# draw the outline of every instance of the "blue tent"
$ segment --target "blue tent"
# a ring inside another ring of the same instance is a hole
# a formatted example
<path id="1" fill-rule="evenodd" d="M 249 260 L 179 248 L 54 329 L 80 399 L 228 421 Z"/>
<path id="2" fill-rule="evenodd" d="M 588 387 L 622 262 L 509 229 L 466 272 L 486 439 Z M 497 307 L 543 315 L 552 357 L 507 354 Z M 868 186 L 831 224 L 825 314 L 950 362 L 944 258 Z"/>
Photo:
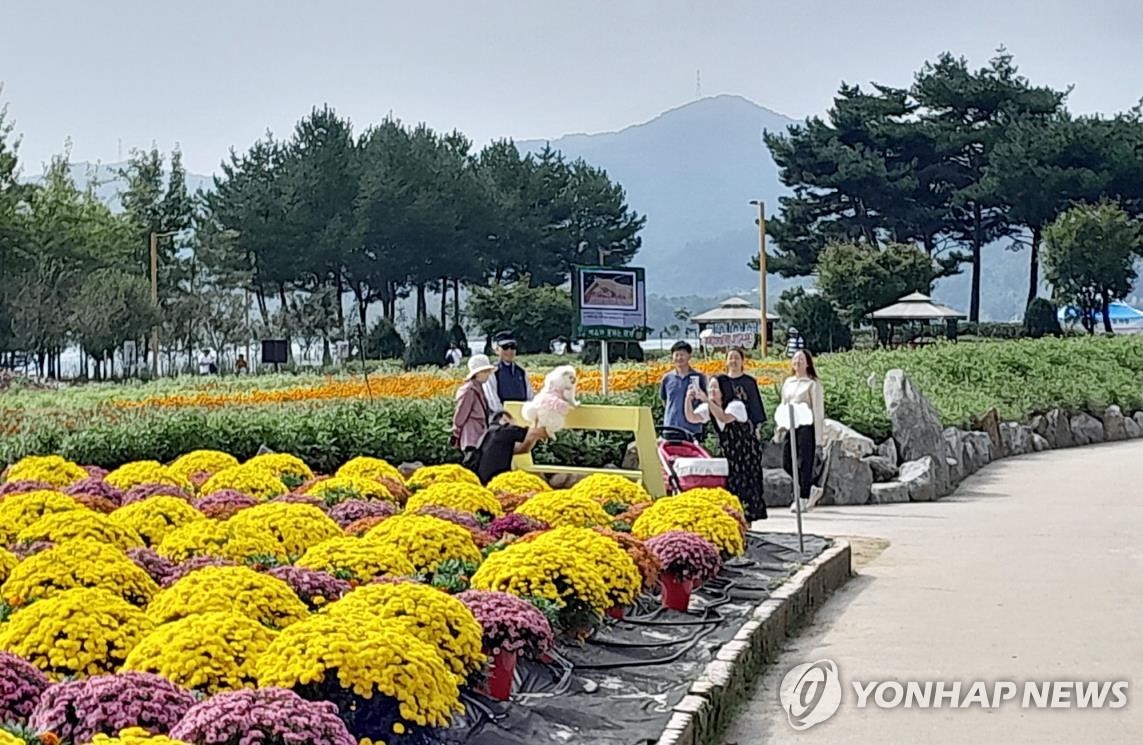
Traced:
<path id="1" fill-rule="evenodd" d="M 1114 331 L 1143 331 L 1143 312 L 1121 301 L 1114 301 L 1109 306 L 1109 315 Z M 1067 306 L 1060 309 L 1058 314 L 1061 324 L 1080 324 L 1081 312 L 1078 308 Z M 1102 315 L 1097 312 L 1095 320 L 1098 328 L 1102 323 Z"/>

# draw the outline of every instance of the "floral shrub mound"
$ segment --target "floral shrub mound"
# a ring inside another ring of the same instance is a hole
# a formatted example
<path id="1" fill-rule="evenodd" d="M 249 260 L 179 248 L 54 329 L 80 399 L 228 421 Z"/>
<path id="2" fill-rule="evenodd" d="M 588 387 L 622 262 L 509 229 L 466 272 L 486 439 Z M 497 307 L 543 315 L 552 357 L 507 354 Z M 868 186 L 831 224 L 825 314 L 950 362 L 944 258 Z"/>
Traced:
<path id="1" fill-rule="evenodd" d="M 103 734 L 98 734 L 88 743 L 81 743 L 78 745 L 193 745 L 184 741 L 173 739 L 164 735 L 155 735 L 140 727 L 132 727 L 121 731 L 117 736 L 110 736 Z"/>
<path id="2" fill-rule="evenodd" d="M 300 568 L 326 572 L 336 578 L 361 583 L 384 575 L 411 576 L 417 573 L 417 569 L 399 546 L 383 546 L 352 535 L 330 539 L 311 548 L 297 561 L 296 566 Z"/>
<path id="3" fill-rule="evenodd" d="M 207 567 L 188 574 L 156 595 L 147 608 L 148 615 L 155 624 L 162 624 L 196 614 L 216 611 L 237 613 L 274 629 L 280 629 L 308 617 L 308 610 L 287 583 L 245 567 Z"/>
<path id="4" fill-rule="evenodd" d="M 193 501 L 191 493 L 181 487 L 165 483 L 145 483 L 130 488 L 124 495 L 121 504 L 126 505 L 158 496 L 176 497 L 188 503 Z"/>
<path id="5" fill-rule="evenodd" d="M 175 571 L 178 565 L 161 556 L 152 548 L 136 548 L 128 551 L 127 556 L 138 566 L 145 571 L 150 578 L 162 587 Z"/>
<path id="6" fill-rule="evenodd" d="M 12 734 L 6 729 L 0 728 L 0 745 L 26 745 L 27 741 L 22 737 L 17 737 L 16 735 Z"/>
<path id="7" fill-rule="evenodd" d="M 482 628 L 468 607 L 456 598 L 432 587 L 415 582 L 404 582 L 395 584 L 373 584 L 357 588 L 337 602 L 330 605 L 323 612 L 331 617 L 349 620 L 360 615 L 371 615 L 387 624 L 402 629 L 410 635 L 434 647 L 451 670 L 463 680 L 482 668 L 487 660 L 482 650 Z"/>
<path id="8" fill-rule="evenodd" d="M 464 603 L 482 626 L 484 650 L 492 656 L 502 651 L 518 653 L 531 658 L 539 658 L 550 650 L 554 643 L 553 631 L 548 620 L 534 605 L 507 593 L 470 590 L 457 595 L 457 599 Z"/>
<path id="9" fill-rule="evenodd" d="M 172 496 L 154 496 L 143 500 L 131 502 L 115 511 L 110 518 L 112 522 L 137 533 L 148 547 L 158 546 L 166 536 L 175 529 L 194 521 L 205 519 L 204 515 L 185 500 Z"/>
<path id="10" fill-rule="evenodd" d="M 399 509 L 394 503 L 386 501 L 369 501 L 358 499 L 348 499 L 330 509 L 329 516 L 343 528 L 358 520 L 368 517 L 390 517 L 398 513 Z"/>
<path id="11" fill-rule="evenodd" d="M 162 484 L 174 486 L 187 493 L 193 493 L 194 488 L 190 480 L 175 473 L 157 461 L 137 461 L 123 465 L 107 474 L 104 480 L 111 486 L 126 492 L 134 487 L 145 484 Z"/>
<path id="12" fill-rule="evenodd" d="M 358 745 L 338 715 L 337 707 L 331 703 L 306 701 L 293 692 L 280 688 L 263 688 L 258 690 L 242 690 L 220 694 L 193 707 L 171 732 L 172 736 L 199 745 L 303 745 Z"/>
<path id="13" fill-rule="evenodd" d="M 315 611 L 326 605 L 339 599 L 351 589 L 350 583 L 325 572 L 296 566 L 280 566 L 269 570 L 267 574 L 288 584 L 311 611 Z"/>
<path id="14" fill-rule="evenodd" d="M 68 590 L 16 612 L 0 628 L 0 651 L 12 652 L 35 665 L 50 678 L 57 680 L 67 677 L 96 675 L 116 671 L 139 640 L 152 630 L 153 624 L 142 611 L 106 590 L 84 588 Z"/>
<path id="15" fill-rule="evenodd" d="M 419 468 L 407 479 L 407 483 L 414 491 L 439 482 L 461 482 L 479 485 L 479 480 L 473 472 L 457 464 L 441 464 L 443 465 L 424 466 Z"/>
<path id="16" fill-rule="evenodd" d="M 178 562 L 199 556 L 214 556 L 241 562 L 253 556 L 276 556 L 281 559 L 286 559 L 279 543 L 270 536 L 259 533 L 240 530 L 228 521 L 202 520 L 187 524 L 169 533 L 157 549 L 158 553 L 165 558 Z"/>
<path id="17" fill-rule="evenodd" d="M 189 616 L 160 626 L 142 639 L 126 659 L 124 669 L 157 674 L 186 689 L 208 694 L 252 686 L 257 682 L 255 664 L 278 634 L 239 612 L 207 612 Z"/>
<path id="18" fill-rule="evenodd" d="M 228 521 L 233 529 L 243 533 L 259 533 L 273 537 L 281 549 L 274 553 L 297 557 L 313 546 L 325 540 L 343 535 L 338 524 L 316 507 L 304 504 L 269 503 L 239 512 Z"/>
<path id="19" fill-rule="evenodd" d="M 247 464 L 231 467 L 218 472 L 205 481 L 200 488 L 199 493 L 206 496 L 222 491 L 235 491 L 263 502 L 286 493 L 290 490 L 276 472 L 267 467 L 251 466 L 249 462 Z"/>
<path id="20" fill-rule="evenodd" d="M 392 495 L 387 487 L 379 481 L 361 476 L 337 476 L 319 481 L 306 489 L 305 495 L 322 500 L 327 506 L 332 506 L 348 499 L 381 500 L 397 501 Z"/>
<path id="21" fill-rule="evenodd" d="M 455 524 L 435 517 L 404 514 L 384 520 L 366 533 L 365 540 L 378 545 L 396 548 L 406 556 L 418 572 L 432 573 L 444 562 L 454 560 L 465 562 L 480 563 L 481 553 L 468 530 Z"/>
<path id="22" fill-rule="evenodd" d="M 714 545 L 695 534 L 683 531 L 668 531 L 646 540 L 646 547 L 657 556 L 663 572 L 671 574 L 681 580 L 695 580 L 704 581 L 715 577 L 722 568 L 722 560 L 718 550 Z"/>
<path id="23" fill-rule="evenodd" d="M 637 539 L 629 534 L 596 527 L 596 532 L 616 542 L 628 555 L 636 565 L 642 579 L 643 590 L 648 591 L 657 587 L 661 570 L 661 564 L 656 554 L 648 548 L 644 542 Z"/>
<path id="24" fill-rule="evenodd" d="M 15 609 L 53 596 L 63 591 L 75 588 L 97 588 L 105 590 L 136 606 L 145 607 L 159 588 L 155 581 L 122 551 L 105 543 L 88 539 L 81 539 L 63 543 L 26 559 L 17 565 L 0 588 L 0 599 Z"/>
<path id="25" fill-rule="evenodd" d="M 495 494 L 528 495 L 543 491 L 550 491 L 551 487 L 541 476 L 527 472 L 514 470 L 505 472 L 494 477 L 487 483 L 487 488 Z"/>
<path id="26" fill-rule="evenodd" d="M 222 489 L 214 492 L 197 500 L 194 506 L 207 517 L 219 520 L 226 520 L 241 511 L 259 504 L 258 500 L 240 492 L 230 489 Z"/>
<path id="27" fill-rule="evenodd" d="M 30 729 L 42 734 L 50 733 L 66 742 L 87 743 L 98 733 L 113 736 L 128 728 L 139 727 L 149 732 L 168 733 L 195 703 L 194 696 L 164 678 L 148 673 L 124 672 L 67 682 L 49 688 L 40 700 L 30 719 Z"/>
<path id="28" fill-rule="evenodd" d="M 516 513 L 539 520 L 553 527 L 571 526 L 582 527 L 609 526 L 613 519 L 598 502 L 586 495 L 569 490 L 557 490 L 535 494 L 517 509 Z"/>
<path id="29" fill-rule="evenodd" d="M 730 492 L 722 488 L 695 488 L 686 491 L 679 495 L 692 499 L 697 499 L 709 502 L 718 506 L 729 508 L 741 514 L 744 514 L 744 510 L 740 500 Z"/>
<path id="30" fill-rule="evenodd" d="M 612 505 L 615 515 L 633 505 L 651 502 L 652 498 L 644 488 L 628 478 L 615 474 L 596 473 L 588 476 L 574 485 L 571 491 L 575 494 L 588 497 L 606 507 Z"/>
<path id="31" fill-rule="evenodd" d="M 235 561 L 216 556 L 196 556 L 182 562 L 175 564 L 168 575 L 160 584 L 162 588 L 167 588 L 193 572 L 210 567 L 226 567 L 239 566 Z"/>
<path id="32" fill-rule="evenodd" d="M 288 487 L 295 488 L 309 480 L 314 478 L 314 473 L 306 463 L 296 456 L 286 453 L 270 453 L 257 455 L 247 461 L 244 465 L 256 469 L 268 470 Z"/>
<path id="33" fill-rule="evenodd" d="M 363 456 L 358 456 L 346 462 L 336 471 L 335 476 L 345 476 L 358 477 L 375 480 L 390 479 L 400 482 L 404 480 L 399 470 L 387 461 L 382 459 Z"/>
<path id="34" fill-rule="evenodd" d="M 408 727 L 447 727 L 453 715 L 461 712 L 458 682 L 434 648 L 395 625 L 383 623 L 369 614 L 335 617 L 322 613 L 283 630 L 258 661 L 258 682 L 260 686 L 289 688 L 308 700 L 332 701 L 354 737 L 384 740 Z"/>
<path id="35" fill-rule="evenodd" d="M 88 477 L 87 472 L 77 465 L 57 455 L 29 456 L 18 461 L 8 468 L 2 480 L 6 482 L 32 481 L 44 483 L 57 488 L 67 487 Z"/>
<path id="36" fill-rule="evenodd" d="M 26 724 L 35 709 L 43 691 L 48 688 L 49 682 L 40 670 L 22 658 L 8 652 L 0 651 L 0 723 Z"/>
<path id="37" fill-rule="evenodd" d="M 504 510 L 491 491 L 481 486 L 465 482 L 439 482 L 428 486 L 411 495 L 406 504 L 406 511 L 415 512 L 424 507 L 433 506 L 446 508 L 489 519 L 501 516 Z"/>
<path id="38" fill-rule="evenodd" d="M 745 552 L 744 534 L 740 524 L 717 505 L 703 499 L 683 495 L 658 500 L 644 511 L 635 521 L 632 527 L 632 534 L 643 540 L 671 531 L 686 531 L 699 536 L 716 546 L 726 556 L 738 556 Z"/>
<path id="39" fill-rule="evenodd" d="M 494 538 L 498 540 L 506 536 L 522 536 L 532 532 L 546 530 L 551 527 L 543 521 L 514 512 L 492 521 L 488 526 L 487 530 Z"/>
<path id="40" fill-rule="evenodd" d="M 172 472 L 179 476 L 188 480 L 193 480 L 195 476 L 203 474 L 211 476 L 227 468 L 238 466 L 240 462 L 230 454 L 215 450 L 197 450 L 185 454 L 173 461 L 169 467 Z"/>
<path id="41" fill-rule="evenodd" d="M 20 560 L 16 555 L 0 546 L 0 585 L 2 585 L 7 579 Z"/>
<path id="42" fill-rule="evenodd" d="M 31 543 L 46 541 L 57 544 L 76 539 L 93 539 L 119 548 L 124 551 L 144 546 L 144 542 L 137 532 L 114 522 L 111 518 L 87 509 L 81 509 L 47 514 L 19 532 L 17 540 L 23 543 Z"/>
<path id="43" fill-rule="evenodd" d="M 607 586 L 611 606 L 623 606 L 633 603 L 642 589 L 642 578 L 636 563 L 616 541 L 588 528 L 560 527 L 539 534 L 532 542 L 533 546 L 553 545 L 568 548 L 591 558 L 600 577 Z"/>
<path id="44" fill-rule="evenodd" d="M 47 482 L 22 480 L 23 481 L 12 481 L 0 483 L 0 498 L 9 494 L 23 493 L 31 491 L 55 491 L 58 487 Z"/>
<path id="45" fill-rule="evenodd" d="M 55 491 L 41 490 L 7 495 L 0 502 L 0 544 L 7 544 L 16 541 L 19 532 L 30 526 L 45 515 L 60 512 L 76 510 L 87 510 L 73 499 Z"/>
<path id="46" fill-rule="evenodd" d="M 80 493 L 68 495 L 78 504 L 88 509 L 102 514 L 109 515 L 119 508 L 119 504 L 107 498 L 96 495 Z"/>
<path id="47" fill-rule="evenodd" d="M 84 494 L 102 497 L 107 499 L 118 505 L 122 505 L 126 495 L 123 491 L 111 486 L 101 477 L 90 476 L 66 488 L 63 492 L 69 495 Z"/>

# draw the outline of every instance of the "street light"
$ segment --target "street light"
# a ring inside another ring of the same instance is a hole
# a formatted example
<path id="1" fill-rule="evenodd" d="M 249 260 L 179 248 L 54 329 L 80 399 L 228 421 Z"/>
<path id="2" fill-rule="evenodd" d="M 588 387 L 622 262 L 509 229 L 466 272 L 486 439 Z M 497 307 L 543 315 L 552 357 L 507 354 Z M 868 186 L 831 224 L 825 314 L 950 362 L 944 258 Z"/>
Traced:
<path id="1" fill-rule="evenodd" d="M 767 273 L 765 239 L 765 209 L 763 200 L 751 200 L 749 204 L 758 206 L 758 216 L 757 221 L 759 233 L 759 276 L 760 310 L 761 317 L 759 339 L 760 356 L 765 356 L 768 346 L 766 277 Z"/>
<path id="2" fill-rule="evenodd" d="M 177 231 L 160 233 L 153 231 L 150 234 L 150 262 L 151 296 L 153 304 L 157 308 L 159 303 L 158 294 L 158 238 L 163 237 L 169 237 L 175 235 Z M 151 346 L 152 358 L 152 377 L 157 378 L 159 374 L 159 324 L 156 323 L 152 330 Z"/>

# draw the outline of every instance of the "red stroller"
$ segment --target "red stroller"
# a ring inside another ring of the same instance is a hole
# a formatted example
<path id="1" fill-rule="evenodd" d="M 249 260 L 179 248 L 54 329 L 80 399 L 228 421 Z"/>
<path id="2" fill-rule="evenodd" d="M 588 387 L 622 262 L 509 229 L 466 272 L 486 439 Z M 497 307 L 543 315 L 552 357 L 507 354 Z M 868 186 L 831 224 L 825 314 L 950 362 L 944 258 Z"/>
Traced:
<path id="1" fill-rule="evenodd" d="M 714 458 L 697 441 L 692 433 L 677 427 L 664 426 L 656 428 L 659 434 L 658 450 L 668 491 L 672 495 L 696 488 L 726 488 L 728 468 L 725 458 Z"/>

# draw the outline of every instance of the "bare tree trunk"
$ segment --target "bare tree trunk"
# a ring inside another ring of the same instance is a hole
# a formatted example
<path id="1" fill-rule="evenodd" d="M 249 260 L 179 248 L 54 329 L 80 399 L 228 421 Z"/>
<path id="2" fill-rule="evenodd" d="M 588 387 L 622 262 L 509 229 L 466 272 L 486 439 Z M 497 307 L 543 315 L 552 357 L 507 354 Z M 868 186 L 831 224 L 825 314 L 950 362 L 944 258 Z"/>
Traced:
<path id="1" fill-rule="evenodd" d="M 453 286 L 454 306 L 453 310 L 454 314 L 454 326 L 460 326 L 461 319 L 459 294 L 460 288 L 460 279 L 456 277 L 453 281 Z"/>
<path id="2" fill-rule="evenodd" d="M 1101 312 L 1105 333 L 1110 334 L 1114 333 L 1110 318 L 1110 303 L 1106 292 L 1102 294 Z"/>
<path id="3" fill-rule="evenodd" d="M 427 316 L 427 304 L 425 287 L 423 283 L 418 283 L 416 286 L 416 321 L 424 320 Z"/>
<path id="4" fill-rule="evenodd" d="M 981 207 L 977 204 L 973 204 L 974 220 L 974 231 L 972 241 L 972 271 L 969 322 L 979 323 L 980 313 L 982 247 L 979 233 L 982 220 Z"/>
<path id="5" fill-rule="evenodd" d="M 448 329 L 447 310 L 447 301 L 449 282 L 448 277 L 440 277 L 440 318 L 442 327 Z"/>
<path id="6" fill-rule="evenodd" d="M 1029 304 L 1037 297 L 1039 281 L 1039 251 L 1042 240 L 1042 229 L 1038 227 L 1032 227 L 1032 235 L 1029 278 L 1029 286 L 1027 304 Z"/>

